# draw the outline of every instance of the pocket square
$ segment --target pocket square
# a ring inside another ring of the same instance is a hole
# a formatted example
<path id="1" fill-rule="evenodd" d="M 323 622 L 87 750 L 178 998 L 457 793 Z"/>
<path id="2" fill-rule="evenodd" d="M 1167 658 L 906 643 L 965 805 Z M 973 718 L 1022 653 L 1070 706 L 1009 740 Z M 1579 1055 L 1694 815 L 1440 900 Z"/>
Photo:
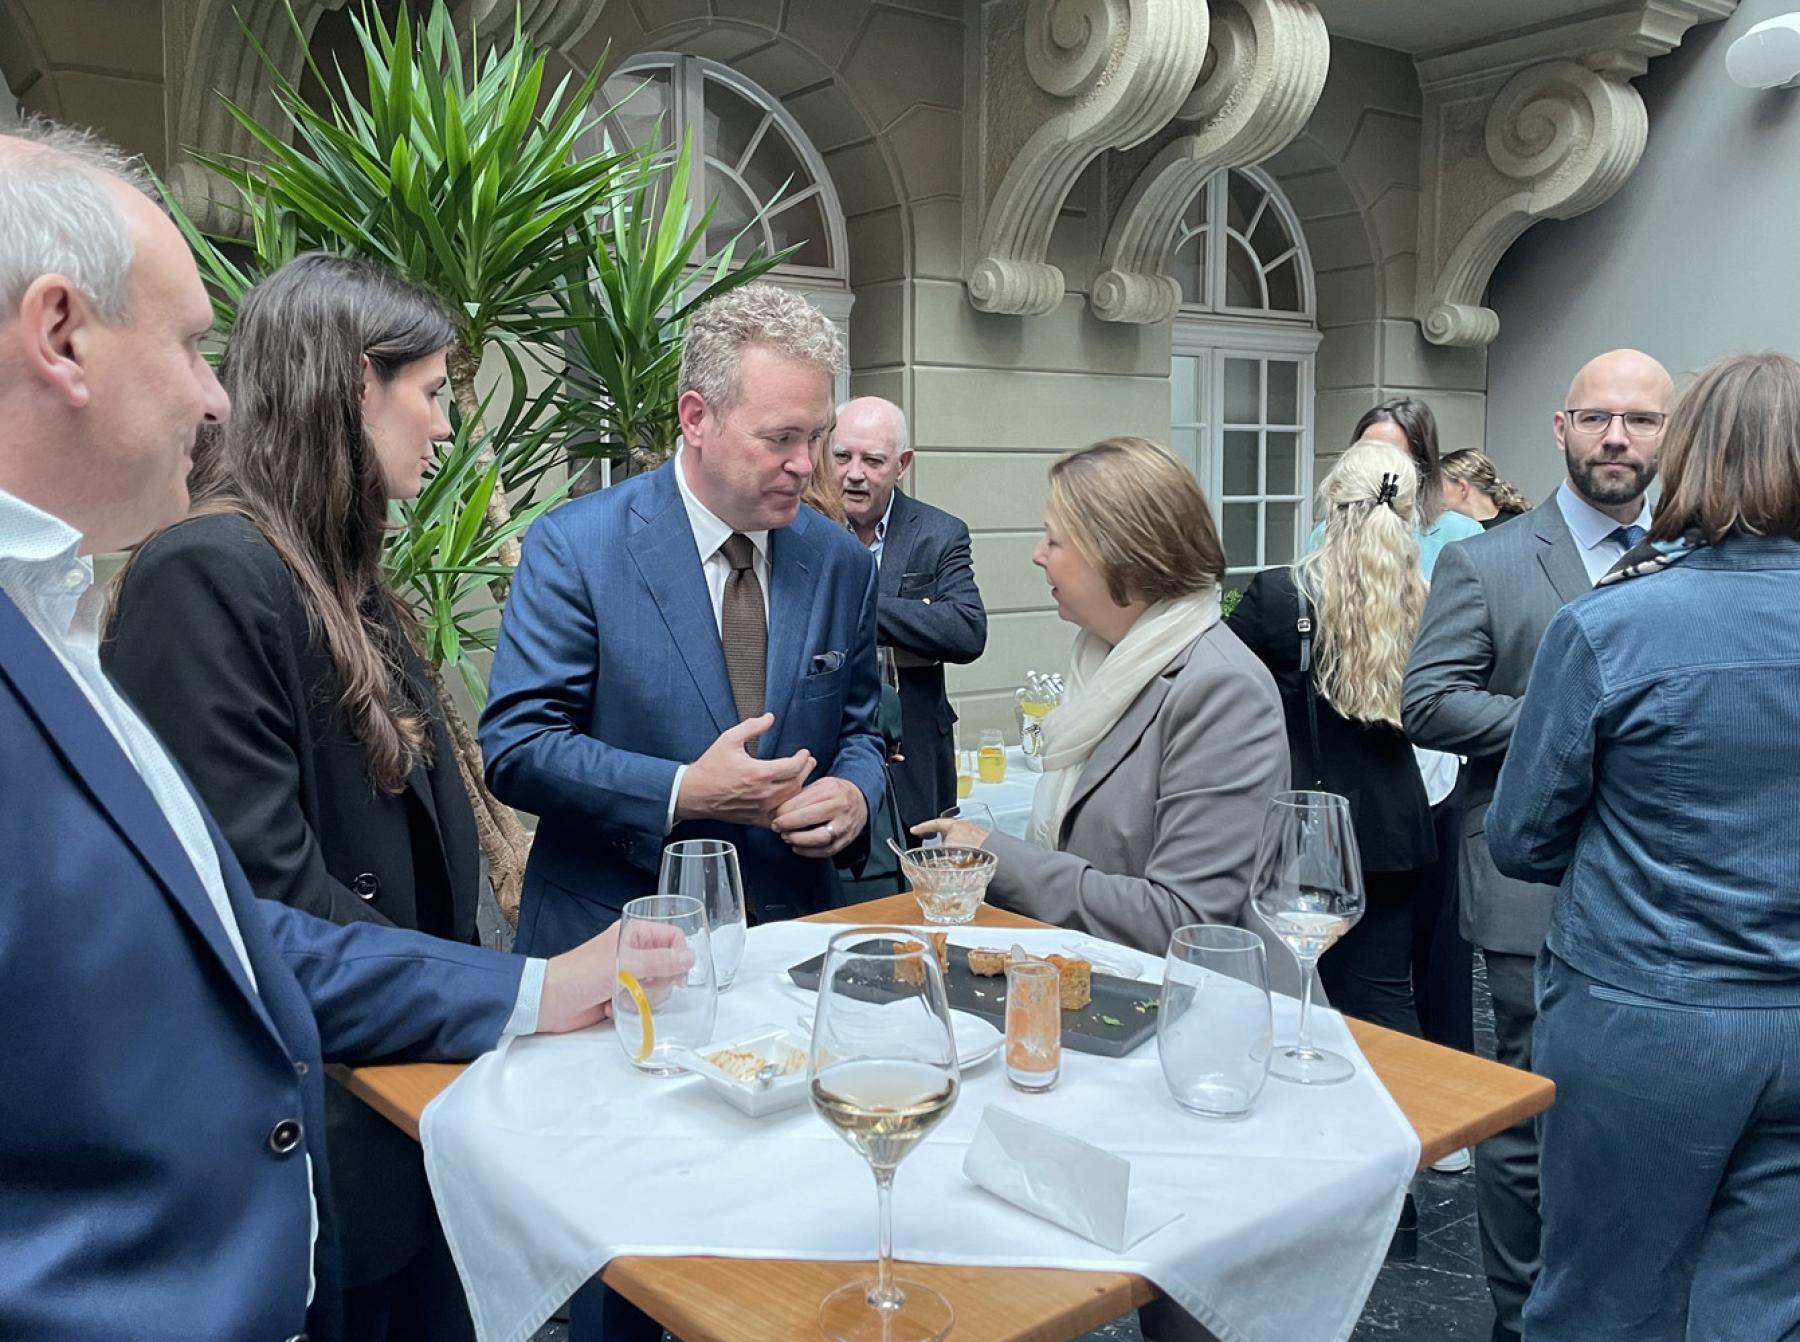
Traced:
<path id="1" fill-rule="evenodd" d="M 813 656 L 808 674 L 813 675 L 825 674 L 839 669 L 845 664 L 846 654 L 842 651 L 830 651 Z"/>

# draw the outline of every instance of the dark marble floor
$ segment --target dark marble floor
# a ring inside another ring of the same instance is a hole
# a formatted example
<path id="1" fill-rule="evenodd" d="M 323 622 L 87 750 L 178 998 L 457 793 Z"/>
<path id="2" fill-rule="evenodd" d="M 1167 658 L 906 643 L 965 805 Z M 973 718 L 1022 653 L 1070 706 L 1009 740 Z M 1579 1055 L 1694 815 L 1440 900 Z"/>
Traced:
<path id="1" fill-rule="evenodd" d="M 1472 1171 L 1446 1176 L 1427 1171 L 1414 1188 L 1419 1217 L 1418 1254 L 1413 1262 L 1390 1261 L 1379 1275 L 1350 1342 L 1486 1342 L 1494 1319 L 1482 1269 L 1476 1225 Z M 1477 952 L 1475 995 L 1476 1049 L 1491 1059 L 1494 1047 L 1492 1011 L 1483 968 Z M 1080 1342 L 1144 1342 L 1134 1313 L 1085 1336 Z M 539 1333 L 533 1342 L 567 1342 L 565 1327 L 553 1323 Z"/>

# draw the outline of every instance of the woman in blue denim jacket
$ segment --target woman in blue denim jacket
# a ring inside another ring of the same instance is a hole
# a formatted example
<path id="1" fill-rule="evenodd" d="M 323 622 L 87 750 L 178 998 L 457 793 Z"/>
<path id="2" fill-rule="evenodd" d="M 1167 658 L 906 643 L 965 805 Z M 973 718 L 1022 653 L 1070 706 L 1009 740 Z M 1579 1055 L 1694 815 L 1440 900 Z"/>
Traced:
<path id="1" fill-rule="evenodd" d="M 1485 832 L 1496 862 L 1509 876 L 1561 884 L 1539 973 L 1533 1069 L 1557 1082 L 1557 1103 L 1542 1119 L 1543 1268 L 1524 1312 L 1526 1342 L 1763 1342 L 1800 1337 L 1800 363 L 1778 354 L 1729 358 L 1703 372 L 1671 416 L 1662 450 L 1664 493 L 1648 543 L 1622 560 L 1625 570 L 1560 612 L 1545 633 Z"/>

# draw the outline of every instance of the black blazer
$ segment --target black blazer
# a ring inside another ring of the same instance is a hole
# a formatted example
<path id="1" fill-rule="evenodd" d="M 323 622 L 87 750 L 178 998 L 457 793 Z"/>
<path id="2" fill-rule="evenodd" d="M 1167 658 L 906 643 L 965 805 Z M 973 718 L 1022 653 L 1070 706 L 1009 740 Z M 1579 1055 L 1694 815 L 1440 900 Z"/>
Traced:
<path id="1" fill-rule="evenodd" d="M 474 820 L 436 703 L 422 687 L 424 667 L 411 657 L 420 702 L 433 704 L 431 764 L 415 767 L 402 794 L 378 794 L 366 776 L 362 750 L 337 704 L 337 681 L 323 643 L 312 636 L 290 571 L 254 524 L 236 515 L 215 515 L 182 522 L 141 547 L 126 571 L 102 657 L 107 672 L 168 747 L 204 799 L 258 894 L 341 924 L 367 920 L 422 930 L 463 943 L 475 942 L 479 857 Z M 416 1251 L 431 1206 L 418 1156 L 410 1141 L 358 1101 L 332 1086 L 328 1091 L 328 1147 L 343 1233 L 346 1281 L 358 1286 L 396 1272 Z"/>
<path id="2" fill-rule="evenodd" d="M 953 726 L 956 720 L 946 693 L 944 663 L 973 663 L 985 650 L 988 618 L 973 574 L 970 533 L 963 521 L 895 490 L 884 541 L 878 587 L 878 643 L 896 648 L 902 720 L 901 762 L 891 766 L 890 775 L 904 829 L 937 816 L 956 801 Z"/>
<path id="3" fill-rule="evenodd" d="M 1306 679 L 1300 671 L 1299 609 L 1292 569 L 1282 566 L 1256 574 L 1227 622 L 1230 629 L 1269 667 L 1281 696 L 1288 733 L 1292 786 L 1342 794 L 1349 799 L 1364 870 L 1376 872 L 1406 871 L 1434 862 L 1436 850 L 1430 806 L 1410 742 L 1396 727 L 1351 721 L 1340 714 L 1321 696 L 1315 696 L 1319 743 L 1318 759 L 1314 759 L 1307 710 Z M 1319 617 L 1316 605 L 1310 613 L 1316 627 Z"/>

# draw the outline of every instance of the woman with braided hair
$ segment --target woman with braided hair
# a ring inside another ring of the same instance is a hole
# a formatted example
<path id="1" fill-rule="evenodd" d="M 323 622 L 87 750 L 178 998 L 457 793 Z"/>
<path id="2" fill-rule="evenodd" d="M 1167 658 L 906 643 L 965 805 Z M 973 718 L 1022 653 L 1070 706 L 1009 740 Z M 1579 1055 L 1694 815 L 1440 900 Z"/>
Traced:
<path id="1" fill-rule="evenodd" d="M 1440 462 L 1444 500 L 1447 508 L 1479 522 L 1484 529 L 1490 529 L 1530 510 L 1533 505 L 1510 482 L 1498 476 L 1495 464 L 1485 453 L 1474 449 L 1464 449 L 1443 455 Z"/>
<path id="2" fill-rule="evenodd" d="M 1350 447 L 1321 485 L 1323 533 L 1316 547 L 1294 565 L 1256 574 L 1230 618 L 1229 626 L 1272 672 L 1284 703 L 1293 785 L 1347 796 L 1364 867 L 1366 914 L 1319 967 L 1333 1005 L 1351 1015 L 1418 1035 L 1412 978 L 1413 900 L 1435 869 L 1436 848 L 1429 801 L 1410 745 L 1400 728 L 1400 695 L 1404 669 L 1423 610 L 1427 586 L 1420 572 L 1416 521 L 1420 476 L 1407 452 L 1384 442 L 1364 439 Z"/>

